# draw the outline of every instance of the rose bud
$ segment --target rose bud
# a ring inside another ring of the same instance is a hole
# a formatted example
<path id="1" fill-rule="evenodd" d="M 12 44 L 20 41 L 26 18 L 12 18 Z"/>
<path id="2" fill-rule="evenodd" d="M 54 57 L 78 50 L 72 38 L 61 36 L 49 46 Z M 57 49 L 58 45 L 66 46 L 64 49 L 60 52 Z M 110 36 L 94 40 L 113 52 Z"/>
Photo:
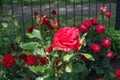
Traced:
<path id="1" fill-rule="evenodd" d="M 101 43 L 104 48 L 108 48 L 111 47 L 111 43 L 112 44 L 110 39 L 107 38 L 103 38 L 101 41 Z"/>
<path id="2" fill-rule="evenodd" d="M 20 56 L 19 54 L 19 59 L 22 60 L 26 61 L 27 59 L 27 55 L 23 54 L 21 54 Z"/>
<path id="3" fill-rule="evenodd" d="M 98 19 L 96 18 L 92 18 L 91 21 L 93 25 L 97 25 L 98 23 Z"/>
<path id="4" fill-rule="evenodd" d="M 80 54 L 80 58 L 85 61 L 89 61 L 88 60 L 83 54 Z"/>
<path id="5" fill-rule="evenodd" d="M 26 60 L 26 64 L 30 65 L 31 66 L 36 65 L 38 61 L 38 60 L 37 56 L 33 55 L 28 55 Z"/>
<path id="6" fill-rule="evenodd" d="M 79 32 L 83 33 L 83 34 L 87 32 L 88 30 L 88 26 L 87 28 L 84 24 L 80 24 L 79 26 L 78 24 L 78 28 Z"/>
<path id="7" fill-rule="evenodd" d="M 89 48 L 90 48 L 91 51 L 96 54 L 99 53 L 100 53 L 100 49 L 101 49 L 99 44 L 92 43 Z"/>
<path id="8" fill-rule="evenodd" d="M 118 70 L 117 69 L 115 73 L 118 79 L 119 77 L 120 79 L 120 69 L 119 69 Z"/>
<path id="9" fill-rule="evenodd" d="M 47 46 L 45 50 L 47 51 L 45 52 L 51 53 L 53 51 L 53 47 L 51 46 Z"/>
<path id="10" fill-rule="evenodd" d="M 40 27 L 43 23 L 43 16 L 39 16 L 37 19 L 37 23 Z"/>
<path id="11" fill-rule="evenodd" d="M 60 28 L 60 24 L 56 21 L 58 20 L 52 19 L 51 21 L 50 19 L 51 25 L 49 26 L 50 30 L 59 29 Z"/>
<path id="12" fill-rule="evenodd" d="M 32 33 L 34 29 L 34 26 L 31 27 L 27 29 L 28 33 Z"/>
<path id="13" fill-rule="evenodd" d="M 110 59 L 114 58 L 115 55 L 113 51 L 112 52 L 111 50 L 107 52 L 105 56 L 106 58 L 110 58 Z"/>
<path id="14" fill-rule="evenodd" d="M 52 10 L 51 13 L 52 15 L 56 15 L 56 10 Z"/>
<path id="15" fill-rule="evenodd" d="M 83 24 L 88 28 L 91 28 L 92 26 L 92 24 L 90 20 L 84 20 Z"/>
<path id="16" fill-rule="evenodd" d="M 49 17 L 45 15 L 43 17 L 43 24 L 48 24 L 49 20 Z"/>
<path id="17" fill-rule="evenodd" d="M 38 16 L 38 12 L 35 11 L 34 13 L 34 17 L 37 17 Z"/>
<path id="18" fill-rule="evenodd" d="M 98 33 L 103 34 L 105 33 L 106 27 L 103 25 L 97 25 L 95 28 L 95 29 Z"/>
<path id="19" fill-rule="evenodd" d="M 46 57 L 42 57 L 42 56 L 38 59 L 40 59 L 40 63 L 43 65 L 46 65 L 48 62 Z"/>
<path id="20" fill-rule="evenodd" d="M 108 11 L 106 12 L 105 13 L 106 17 L 109 18 L 110 18 L 112 13 Z"/>

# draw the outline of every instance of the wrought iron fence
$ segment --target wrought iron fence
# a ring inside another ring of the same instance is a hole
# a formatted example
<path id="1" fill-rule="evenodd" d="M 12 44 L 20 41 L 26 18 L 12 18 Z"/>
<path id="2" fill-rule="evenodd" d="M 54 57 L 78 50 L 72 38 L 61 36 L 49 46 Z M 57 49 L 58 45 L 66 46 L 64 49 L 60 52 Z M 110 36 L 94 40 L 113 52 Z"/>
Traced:
<path id="1" fill-rule="evenodd" d="M 102 0 L 103 1 L 99 2 L 100 0 L 54 0 L 56 2 L 53 2 L 53 0 L 36 0 L 38 2 L 35 4 L 34 5 L 33 0 L 28 0 L 28 4 L 26 6 L 25 1 L 26 0 L 6 0 L 10 2 L 6 5 L 5 5 L 5 0 L 0 0 L 0 7 L 1 11 L 2 11 L 12 10 L 12 15 L 16 14 L 15 15 L 22 21 L 23 30 L 25 33 L 24 29 L 25 31 L 25 20 L 28 19 L 30 20 L 31 18 L 31 25 L 34 25 L 33 19 L 33 15 L 34 11 L 38 11 L 41 16 L 44 13 L 49 14 L 47 15 L 51 16 L 51 10 L 54 9 L 56 10 L 58 14 L 57 13 L 57 18 L 59 22 L 60 20 L 60 16 L 63 15 L 65 19 L 65 24 L 68 25 L 68 22 L 69 16 L 72 16 L 73 20 L 73 26 L 77 25 L 76 24 L 76 18 L 81 17 L 79 18 L 82 23 L 83 19 L 83 18 L 87 16 L 87 18 L 89 18 L 93 16 L 93 15 L 97 17 L 99 16 L 98 12 L 98 8 L 101 6 L 106 6 L 110 9 L 108 10 L 111 11 L 115 14 L 116 14 L 116 3 L 113 3 L 113 0 L 107 0 L 107 3 L 106 0 Z M 111 23 L 111 19 L 109 19 L 108 22 L 108 26 L 111 27 L 110 25 Z M 102 16 L 102 23 L 104 23 L 104 16 Z M 14 1 L 18 1 L 18 3 L 16 4 L 14 4 Z M 45 2 L 43 5 L 43 1 L 44 2 L 46 1 L 46 5 Z M 116 29 L 119 29 L 117 26 Z M 119 25 L 118 23 L 115 24 Z M 47 10 L 46 11 L 46 12 L 43 11 Z M 116 22 L 118 22 L 117 19 Z"/>

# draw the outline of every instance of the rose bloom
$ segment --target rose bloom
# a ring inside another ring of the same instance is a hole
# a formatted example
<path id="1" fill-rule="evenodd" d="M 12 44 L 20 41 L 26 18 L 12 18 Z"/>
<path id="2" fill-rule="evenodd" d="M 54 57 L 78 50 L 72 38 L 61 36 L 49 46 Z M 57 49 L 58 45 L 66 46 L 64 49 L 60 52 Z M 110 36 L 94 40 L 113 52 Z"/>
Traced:
<path id="1" fill-rule="evenodd" d="M 2 65 L 6 67 L 11 67 L 15 65 L 15 60 L 13 55 L 11 54 L 5 54 L 2 59 Z"/>
<path id="2" fill-rule="evenodd" d="M 98 23 L 98 19 L 96 18 L 92 18 L 91 21 L 93 25 L 97 25 Z"/>
<path id="3" fill-rule="evenodd" d="M 47 46 L 45 50 L 46 52 L 51 53 L 53 51 L 53 47 L 51 46 Z"/>
<path id="4" fill-rule="evenodd" d="M 50 21 L 51 25 L 49 26 L 50 30 L 59 29 L 60 28 L 60 24 L 56 21 L 58 20 L 52 19 Z"/>
<path id="5" fill-rule="evenodd" d="M 112 42 L 111 41 L 111 40 L 107 38 L 103 38 L 101 41 L 101 43 L 104 48 L 108 48 L 111 47 Z"/>
<path id="6" fill-rule="evenodd" d="M 95 28 L 95 29 L 98 33 L 103 34 L 105 33 L 106 27 L 103 25 L 97 25 Z"/>
<path id="7" fill-rule="evenodd" d="M 79 32 L 83 33 L 83 34 L 87 32 L 89 28 L 84 25 L 85 24 L 82 24 L 78 25 L 78 28 Z"/>
<path id="8" fill-rule="evenodd" d="M 116 70 L 115 75 L 116 73 L 117 78 L 119 78 L 120 80 L 120 69 Z"/>
<path id="9" fill-rule="evenodd" d="M 106 17 L 109 18 L 110 18 L 112 13 L 108 11 L 106 12 L 105 13 Z"/>
<path id="10" fill-rule="evenodd" d="M 108 50 L 105 56 L 106 58 L 110 58 L 111 59 L 115 57 L 115 55 L 113 51 L 109 50 L 109 52 Z"/>
<path id="11" fill-rule="evenodd" d="M 74 27 L 75 28 L 65 27 L 64 28 L 60 28 L 54 35 L 54 37 L 52 45 L 55 50 L 62 50 L 66 52 L 69 52 L 71 50 L 75 50 L 75 51 L 80 49 L 81 45 L 80 47 L 79 34 L 79 33 L 78 29 Z"/>
<path id="12" fill-rule="evenodd" d="M 46 65 L 48 62 L 46 57 L 42 57 L 42 56 L 38 59 L 40 59 L 40 63 L 43 65 Z"/>
<path id="13" fill-rule="evenodd" d="M 99 44 L 92 43 L 89 48 L 90 48 L 91 51 L 96 54 L 99 53 L 100 53 L 100 49 L 101 49 Z"/>
<path id="14" fill-rule="evenodd" d="M 52 15 L 56 15 L 56 10 L 53 10 L 51 11 Z"/>
<path id="15" fill-rule="evenodd" d="M 107 11 L 107 7 L 105 6 L 101 7 L 98 9 L 103 12 L 106 12 Z"/>
<path id="16" fill-rule="evenodd" d="M 42 24 L 48 24 L 49 20 L 49 17 L 46 15 L 41 15 L 43 16 L 39 16 L 37 19 L 37 23 L 40 27 Z"/>
<path id="17" fill-rule="evenodd" d="M 27 29 L 28 33 L 32 33 L 34 29 L 34 26 L 32 26 Z"/>
<path id="18" fill-rule="evenodd" d="M 84 20 L 83 24 L 88 28 L 91 28 L 92 26 L 92 24 L 90 20 Z"/>
<path id="19" fill-rule="evenodd" d="M 38 61 L 38 60 L 37 56 L 33 55 L 28 55 L 27 57 L 26 64 L 30 65 L 31 66 L 36 65 Z"/>

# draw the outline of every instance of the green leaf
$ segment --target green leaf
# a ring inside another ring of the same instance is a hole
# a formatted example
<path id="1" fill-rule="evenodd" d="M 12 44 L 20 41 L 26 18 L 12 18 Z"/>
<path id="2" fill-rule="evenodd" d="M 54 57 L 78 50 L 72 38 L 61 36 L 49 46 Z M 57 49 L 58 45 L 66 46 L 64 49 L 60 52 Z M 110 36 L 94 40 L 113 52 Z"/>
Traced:
<path id="1" fill-rule="evenodd" d="M 72 64 L 67 64 L 69 65 L 66 65 L 65 71 L 69 73 L 72 72 Z"/>
<path id="2" fill-rule="evenodd" d="M 17 43 L 20 43 L 21 39 L 21 36 L 17 36 L 15 39 Z"/>
<path id="3" fill-rule="evenodd" d="M 95 61 L 95 60 L 91 54 L 88 54 L 84 53 L 86 54 L 81 54 L 84 55 L 88 60 Z"/>
<path id="4" fill-rule="evenodd" d="M 34 80 L 44 80 L 44 78 L 42 77 L 38 77 Z"/>
<path id="5" fill-rule="evenodd" d="M 38 48 L 34 50 L 33 53 L 33 54 L 38 55 L 36 54 L 43 56 L 45 56 L 46 55 L 43 48 L 39 49 Z"/>
<path id="6" fill-rule="evenodd" d="M 39 45 L 39 43 L 37 42 L 29 42 L 28 43 L 24 43 L 24 44 L 22 43 L 21 42 L 20 47 L 27 50 L 35 50 Z"/>
<path id="7" fill-rule="evenodd" d="M 39 38 L 40 40 L 41 36 L 40 31 L 35 29 L 34 29 L 32 33 L 26 33 L 26 35 L 30 38 Z"/>
<path id="8" fill-rule="evenodd" d="M 87 70 L 87 68 L 83 65 L 79 63 L 75 63 L 77 64 L 73 64 L 72 68 L 73 67 L 72 71 L 73 69 L 73 72 L 77 73 L 82 72 L 80 73 L 88 71 Z"/>
<path id="9" fill-rule="evenodd" d="M 29 66 L 29 68 L 32 72 L 36 73 L 41 72 L 43 72 L 45 68 L 44 66 Z"/>
<path id="10" fill-rule="evenodd" d="M 70 59 L 74 54 L 73 53 L 69 53 L 63 57 L 64 62 L 65 61 L 69 61 Z"/>
<path id="11" fill-rule="evenodd" d="M 9 25 L 7 23 L 1 23 L 4 28 L 5 28 Z"/>
<path id="12" fill-rule="evenodd" d="M 109 72 L 109 74 L 111 78 L 115 78 L 116 76 L 113 72 Z"/>

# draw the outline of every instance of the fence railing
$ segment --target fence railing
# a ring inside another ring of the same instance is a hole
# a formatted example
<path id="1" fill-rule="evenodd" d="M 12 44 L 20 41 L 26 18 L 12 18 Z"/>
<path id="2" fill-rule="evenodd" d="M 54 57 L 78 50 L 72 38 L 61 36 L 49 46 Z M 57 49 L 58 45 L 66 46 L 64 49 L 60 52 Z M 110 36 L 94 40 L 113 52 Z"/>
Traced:
<path id="1" fill-rule="evenodd" d="M 77 25 L 76 24 L 76 21 L 79 15 L 79 20 L 82 22 L 84 18 L 89 18 L 93 16 L 98 17 L 99 17 L 98 10 L 99 7 L 102 6 L 107 6 L 109 10 L 110 11 L 114 13 L 115 15 L 116 13 L 116 6 L 118 4 L 114 3 L 113 4 L 113 0 L 107 0 L 107 3 L 106 0 L 102 0 L 103 1 L 99 2 L 101 0 L 56 0 L 54 1 L 56 2 L 52 2 L 55 0 L 35 0 L 38 2 L 35 3 L 34 4 L 32 0 L 27 0 L 28 2 L 27 6 L 24 0 L 5 0 L 10 2 L 6 4 L 8 5 L 3 5 L 5 4 L 4 0 L 0 0 L 0 7 L 1 11 L 7 11 L 12 10 L 12 15 L 14 15 L 14 14 L 22 21 L 23 29 L 24 31 L 25 29 L 25 20 L 29 19 L 30 20 L 31 18 L 31 25 L 34 25 L 33 20 L 33 15 L 34 11 L 38 11 L 40 15 L 44 14 L 44 13 L 50 16 L 51 16 L 51 10 L 54 9 L 57 11 L 57 18 L 59 22 L 61 14 L 63 17 L 64 15 L 65 20 L 65 24 L 68 25 L 68 20 L 70 16 L 73 18 L 73 26 Z M 115 29 L 120 29 L 119 25 L 120 25 L 119 21 L 120 21 L 118 16 L 120 13 L 120 12 L 119 8 L 118 8 L 117 9 L 117 13 L 118 11 L 117 16 L 115 21 L 113 22 L 115 22 L 116 21 L 116 25 Z M 108 27 L 111 27 L 111 21 L 112 23 L 111 19 L 109 19 L 108 22 Z M 104 16 L 102 16 L 102 23 L 104 23 Z M 14 1 L 19 1 L 15 4 L 14 5 Z M 120 4 L 120 0 L 116 0 L 119 2 L 116 2 Z M 117 6 L 117 7 L 119 7 L 119 5 Z M 46 1 L 46 4 L 45 2 Z M 73 2 L 70 2 L 71 1 Z M 44 5 L 43 3 L 44 2 Z"/>

